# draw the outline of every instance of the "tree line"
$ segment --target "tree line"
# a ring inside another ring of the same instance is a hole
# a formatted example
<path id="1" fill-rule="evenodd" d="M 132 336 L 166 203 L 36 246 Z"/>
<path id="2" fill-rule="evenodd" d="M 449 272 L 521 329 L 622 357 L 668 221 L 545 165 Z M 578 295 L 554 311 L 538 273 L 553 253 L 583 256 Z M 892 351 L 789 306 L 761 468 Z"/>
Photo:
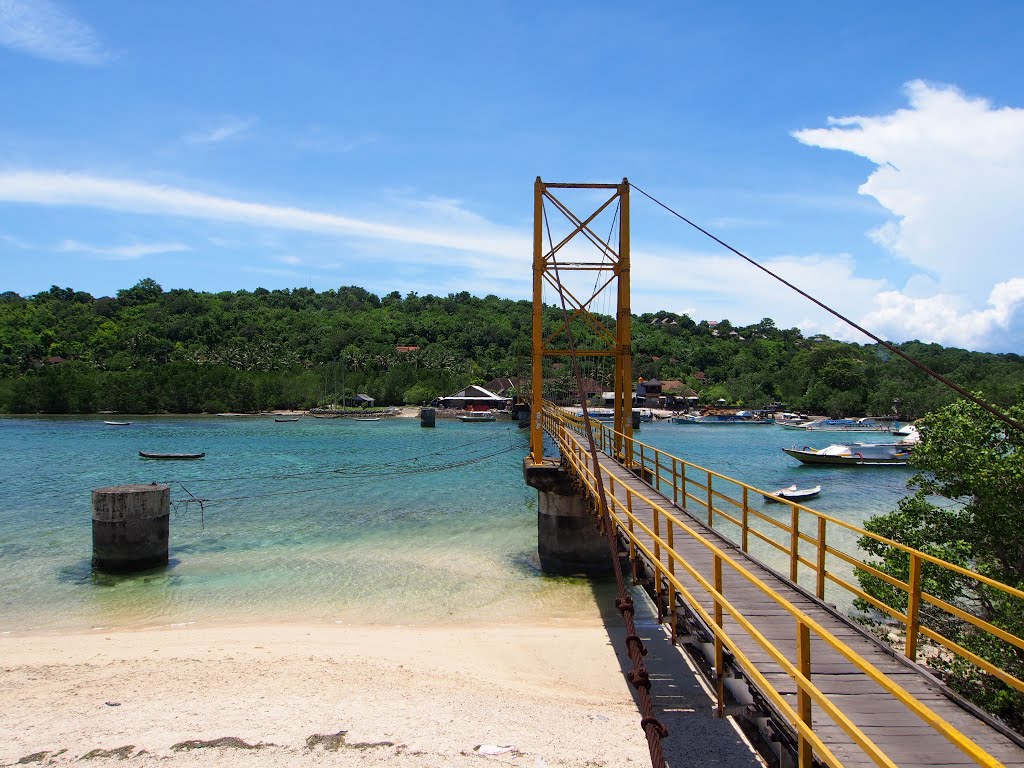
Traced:
<path id="1" fill-rule="evenodd" d="M 355 285 L 319 292 L 307 288 L 209 293 L 183 289 L 165 290 L 150 278 L 108 297 L 56 286 L 32 296 L 0 293 L 0 411 L 11 413 L 167 412 L 186 413 L 304 408 L 327 404 L 356 392 L 367 393 L 383 405 L 417 404 L 501 377 L 529 382 L 532 302 L 460 293 L 443 296 L 391 293 L 381 297 Z M 751 408 L 778 401 L 794 409 L 837 416 L 890 414 L 895 407 L 902 418 L 913 418 L 953 401 L 951 392 L 880 346 L 847 343 L 777 327 L 770 318 L 749 326 L 694 321 L 687 316 L 658 311 L 633 317 L 634 372 L 639 376 L 680 382 L 709 403 L 721 399 Z M 902 349 L 938 372 L 1000 404 L 1018 402 L 1024 394 L 1024 359 L 1014 354 L 986 354 L 909 341 Z M 611 390 L 612 372 L 592 362 L 583 374 Z M 594 341 L 595 330 L 577 322 L 572 329 L 581 348 Z M 562 321 L 561 309 L 544 307 L 545 330 L 554 332 Z M 569 379 L 571 366 L 550 363 L 545 380 Z"/>

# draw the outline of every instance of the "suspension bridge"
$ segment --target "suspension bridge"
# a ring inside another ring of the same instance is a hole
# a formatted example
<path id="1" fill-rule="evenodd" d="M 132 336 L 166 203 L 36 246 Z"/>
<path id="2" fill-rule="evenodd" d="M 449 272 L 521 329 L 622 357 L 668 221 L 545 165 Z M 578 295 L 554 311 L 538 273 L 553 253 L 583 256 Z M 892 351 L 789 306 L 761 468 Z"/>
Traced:
<path id="1" fill-rule="evenodd" d="M 653 766 L 666 765 L 661 739 L 671 738 L 655 710 L 642 642 L 634 629 L 627 580 L 645 586 L 674 642 L 691 656 L 710 682 L 718 716 L 738 718 L 752 743 L 773 764 L 781 766 L 1024 766 L 1024 738 L 957 695 L 926 664 L 928 654 L 971 665 L 1014 690 L 1024 692 L 1023 681 L 953 641 L 921 618 L 926 610 L 969 625 L 1021 655 L 1024 640 L 928 593 L 922 572 L 969 580 L 1023 601 L 1023 591 L 869 532 L 795 502 L 783 500 L 784 515 L 769 515 L 751 502 L 766 492 L 743 482 L 660 451 L 636 439 L 632 417 L 629 290 L 629 184 L 548 184 L 538 178 L 535 185 L 534 252 L 534 308 L 530 453 L 524 460 L 524 476 L 540 492 L 539 543 L 542 564 L 554 571 L 614 567 L 621 592 L 616 604 L 627 623 L 626 645 Z M 590 357 L 614 361 L 614 421 L 609 425 L 588 417 L 580 361 Z M 903 581 L 865 562 L 856 542 L 865 535 L 904 552 L 909 564 L 909 576 Z M 545 399 L 544 388 L 556 365 L 573 367 L 582 418 Z M 902 640 L 898 650 L 847 615 L 855 600 L 885 616 L 891 636 Z M 867 572 L 906 597 L 897 609 L 859 587 L 856 573 Z M 544 290 L 552 288 L 562 314 L 559 324 L 543 324 Z M 580 190 L 597 207 L 581 216 L 559 196 Z M 599 294 L 608 291 L 615 295 L 615 315 L 593 313 Z M 592 289 L 570 283 L 574 272 L 596 274 Z M 600 235 L 594 222 L 614 210 L 609 236 Z M 588 257 L 574 244 L 578 238 L 597 249 L 599 257 Z M 556 239 L 549 208 L 568 226 Z"/>

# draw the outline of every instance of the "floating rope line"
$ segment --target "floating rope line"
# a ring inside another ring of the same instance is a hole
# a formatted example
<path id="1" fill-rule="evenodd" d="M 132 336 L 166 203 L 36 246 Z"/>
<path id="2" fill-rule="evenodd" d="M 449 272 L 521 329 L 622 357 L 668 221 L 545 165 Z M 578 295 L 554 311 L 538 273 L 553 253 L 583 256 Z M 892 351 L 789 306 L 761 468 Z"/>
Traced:
<path id="1" fill-rule="evenodd" d="M 237 479 L 245 480 L 262 479 L 279 480 L 326 474 L 339 476 L 336 482 L 310 487 L 213 498 L 197 498 L 179 481 L 168 481 L 181 487 L 191 498 L 174 500 L 177 512 L 179 504 L 183 510 L 190 504 L 199 504 L 201 512 L 208 506 L 223 503 L 334 490 L 359 481 L 378 478 L 386 465 L 362 465 L 356 473 L 342 469 L 318 470 L 284 476 L 277 475 L 251 476 Z M 458 461 L 441 464 L 420 464 L 402 469 L 395 469 L 404 465 L 395 464 L 388 472 L 391 476 L 404 477 L 455 470 L 501 456 L 521 448 L 512 441 L 509 446 L 484 454 L 469 457 Z M 191 483 L 213 480 L 198 478 L 188 481 Z"/>
<path id="2" fill-rule="evenodd" d="M 204 504 L 209 500 L 195 497 L 180 481 L 172 481 L 177 483 L 181 488 L 191 498 L 187 500 L 181 500 L 179 504 L 194 503 L 198 503 L 199 505 L 201 517 L 201 528 L 205 530 L 205 508 Z M 178 512 L 178 507 L 176 504 L 175 507 L 176 517 Z"/>
<path id="3" fill-rule="evenodd" d="M 607 537 L 617 586 L 616 608 L 623 617 L 627 633 L 625 640 L 627 652 L 634 666 L 626 676 L 636 690 L 641 712 L 641 726 L 647 738 L 653 768 L 665 768 L 666 764 L 661 741 L 668 736 L 668 730 L 655 715 L 650 691 L 651 683 L 643 658 L 648 653 L 641 639 L 637 634 L 633 617 L 635 610 L 632 599 L 627 593 L 617 546 L 616 529 L 607 504 L 601 470 L 597 456 L 597 449 L 588 410 L 574 338 L 570 325 L 557 259 L 552 252 L 552 263 L 560 299 L 564 325 L 569 346 L 571 362 L 576 381 L 597 489 L 599 517 Z M 553 243 L 545 205 L 542 212 L 549 240 L 549 248 L 553 251 Z"/>
<path id="4" fill-rule="evenodd" d="M 862 333 L 890 351 L 904 359 L 923 372 L 956 392 L 964 398 L 974 403 L 1017 431 L 1024 433 L 1024 425 L 1012 417 L 930 368 L 902 350 L 851 320 L 730 245 L 665 204 L 631 182 L 629 186 L 653 202 L 755 267 L 828 312 L 843 322 Z"/>
<path id="5" fill-rule="evenodd" d="M 489 437 L 475 440 L 444 449 L 424 454 L 398 457 L 394 461 L 382 463 L 378 462 L 370 464 L 352 465 L 295 472 L 280 472 L 230 476 L 193 478 L 189 480 L 190 484 L 213 482 L 234 482 L 266 479 L 281 480 L 320 475 L 359 473 L 367 475 L 379 474 L 383 471 L 400 473 L 400 468 L 405 466 L 410 462 L 416 462 L 432 456 L 446 456 L 453 452 L 486 442 L 493 443 L 494 437 Z M 165 480 L 164 484 L 175 484 L 176 480 Z"/>

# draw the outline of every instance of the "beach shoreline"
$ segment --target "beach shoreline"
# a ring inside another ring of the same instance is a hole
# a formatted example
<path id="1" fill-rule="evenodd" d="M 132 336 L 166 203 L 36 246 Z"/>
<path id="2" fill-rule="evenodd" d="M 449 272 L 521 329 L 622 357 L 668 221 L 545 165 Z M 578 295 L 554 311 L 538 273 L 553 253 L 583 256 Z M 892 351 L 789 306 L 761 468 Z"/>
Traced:
<path id="1" fill-rule="evenodd" d="M 645 764 L 649 760 L 638 713 L 610 636 L 617 632 L 595 623 L 455 626 L 404 626 L 297 624 L 162 627 L 8 635 L 0 637 L 3 683 L 9 705 L 0 716 L 0 764 L 118 764 L 129 756 L 133 765 L 189 765 L 212 760 L 255 766 L 330 765 L 479 765 L 482 757 L 507 765 L 583 767 Z"/>

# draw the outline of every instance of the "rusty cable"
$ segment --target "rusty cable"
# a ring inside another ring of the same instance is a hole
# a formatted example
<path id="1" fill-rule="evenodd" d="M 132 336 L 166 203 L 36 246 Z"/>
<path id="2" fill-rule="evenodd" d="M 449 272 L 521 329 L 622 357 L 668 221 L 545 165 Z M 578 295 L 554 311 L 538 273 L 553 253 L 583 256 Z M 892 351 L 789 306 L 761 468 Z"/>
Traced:
<path id="1" fill-rule="evenodd" d="M 665 204 L 634 184 L 630 183 L 631 187 L 659 206 L 752 265 L 834 316 L 908 362 L 921 371 L 985 410 L 1015 430 L 1024 433 L 1024 425 L 941 374 L 933 370 L 907 353 L 851 320 L 730 245 Z"/>
<path id="2" fill-rule="evenodd" d="M 641 727 L 646 735 L 653 768 L 667 768 L 661 741 L 669 735 L 667 729 L 655 715 L 650 689 L 650 678 L 642 658 L 648 653 L 637 633 L 633 618 L 635 611 L 632 598 L 627 594 L 621 564 L 619 559 L 615 525 L 608 507 L 597 449 L 589 414 L 577 355 L 556 258 L 552 257 L 556 284 L 558 288 L 572 366 L 583 414 L 583 418 L 597 490 L 597 500 L 600 519 L 608 540 L 618 594 L 615 604 L 625 622 L 627 634 L 625 645 L 633 667 L 626 677 L 634 687 L 641 711 Z M 543 213 L 549 241 L 549 248 L 554 249 L 546 210 L 544 206 Z"/>

